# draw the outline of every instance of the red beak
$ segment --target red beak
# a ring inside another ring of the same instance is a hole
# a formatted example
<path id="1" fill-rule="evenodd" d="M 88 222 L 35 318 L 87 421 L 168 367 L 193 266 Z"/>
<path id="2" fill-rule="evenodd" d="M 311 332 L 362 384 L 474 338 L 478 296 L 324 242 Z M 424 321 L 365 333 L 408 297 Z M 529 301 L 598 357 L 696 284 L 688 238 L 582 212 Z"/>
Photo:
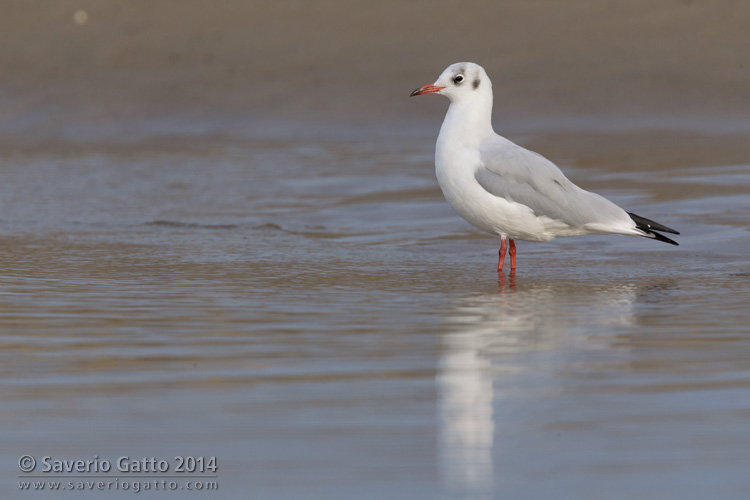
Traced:
<path id="1" fill-rule="evenodd" d="M 412 92 L 409 96 L 416 96 L 429 93 L 434 93 L 439 91 L 445 88 L 444 86 L 436 86 L 433 84 L 428 84 L 417 89 Z"/>

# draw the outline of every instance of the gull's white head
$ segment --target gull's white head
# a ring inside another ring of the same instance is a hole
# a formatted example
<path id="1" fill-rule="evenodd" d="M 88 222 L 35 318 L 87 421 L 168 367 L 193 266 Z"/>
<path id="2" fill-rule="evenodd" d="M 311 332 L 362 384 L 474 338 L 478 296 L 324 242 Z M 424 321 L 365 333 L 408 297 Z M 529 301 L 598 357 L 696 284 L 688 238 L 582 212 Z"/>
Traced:
<path id="1" fill-rule="evenodd" d="M 433 84 L 429 84 L 412 91 L 411 96 L 415 96 L 430 93 L 435 93 L 446 96 L 453 102 L 457 102 L 471 99 L 475 99 L 479 96 L 486 97 L 487 95 L 491 96 L 491 82 L 485 71 L 480 65 L 469 62 L 454 63 L 446 69 Z"/>

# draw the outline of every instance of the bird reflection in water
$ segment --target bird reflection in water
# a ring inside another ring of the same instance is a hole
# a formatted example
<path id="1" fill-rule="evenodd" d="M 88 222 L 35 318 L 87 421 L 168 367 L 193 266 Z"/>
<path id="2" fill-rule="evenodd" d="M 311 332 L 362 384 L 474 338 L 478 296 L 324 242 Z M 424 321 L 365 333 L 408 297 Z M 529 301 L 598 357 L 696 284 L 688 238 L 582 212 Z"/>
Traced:
<path id="1" fill-rule="evenodd" d="M 610 349 L 617 336 L 605 334 L 635 325 L 635 304 L 643 298 L 639 285 L 632 283 L 604 283 L 593 280 L 567 278 L 562 286 L 559 277 L 539 278 L 520 277 L 517 285 L 516 275 L 499 273 L 497 292 L 473 294 L 459 299 L 445 312 L 443 320 L 446 332 L 441 339 L 441 351 L 436 381 L 438 397 L 438 445 L 443 485 L 448 498 L 493 499 L 503 479 L 500 464 L 512 459 L 503 453 L 503 432 L 520 423 L 504 421 L 524 409 L 512 407 L 519 399 L 533 401 L 534 395 L 528 392 L 529 385 L 552 391 L 565 381 L 559 370 L 583 350 Z"/>
<path id="2" fill-rule="evenodd" d="M 507 279 L 503 272 L 498 272 L 498 280 L 499 290 L 501 294 L 505 293 L 507 291 L 514 291 L 516 286 L 516 277 L 515 272 L 511 272 Z"/>

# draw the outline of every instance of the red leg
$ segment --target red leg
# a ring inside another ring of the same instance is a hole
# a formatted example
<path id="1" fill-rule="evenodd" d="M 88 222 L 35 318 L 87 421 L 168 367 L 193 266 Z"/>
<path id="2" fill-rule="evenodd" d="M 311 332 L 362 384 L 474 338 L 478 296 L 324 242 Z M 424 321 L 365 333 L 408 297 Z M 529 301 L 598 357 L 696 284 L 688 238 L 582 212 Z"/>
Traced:
<path id="1" fill-rule="evenodd" d="M 509 250 L 511 266 L 511 272 L 514 272 L 516 267 L 516 249 L 514 241 L 510 238 L 510 246 Z"/>
<path id="2" fill-rule="evenodd" d="M 502 272 L 503 268 L 503 265 L 506 253 L 506 236 L 501 236 L 501 246 L 499 252 L 499 260 L 497 270 L 498 273 Z"/>

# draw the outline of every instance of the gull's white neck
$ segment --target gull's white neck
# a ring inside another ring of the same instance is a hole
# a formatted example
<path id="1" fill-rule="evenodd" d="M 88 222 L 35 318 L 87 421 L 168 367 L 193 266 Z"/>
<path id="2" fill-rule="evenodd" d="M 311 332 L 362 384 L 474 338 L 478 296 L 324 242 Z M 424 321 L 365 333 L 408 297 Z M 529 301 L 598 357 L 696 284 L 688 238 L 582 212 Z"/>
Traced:
<path id="1" fill-rule="evenodd" d="M 491 122 L 492 104 L 492 91 L 478 93 L 467 98 L 452 100 L 443 123 L 438 137 L 437 146 L 438 151 L 448 147 L 452 148 L 463 147 L 476 148 L 489 135 L 494 133 Z"/>

